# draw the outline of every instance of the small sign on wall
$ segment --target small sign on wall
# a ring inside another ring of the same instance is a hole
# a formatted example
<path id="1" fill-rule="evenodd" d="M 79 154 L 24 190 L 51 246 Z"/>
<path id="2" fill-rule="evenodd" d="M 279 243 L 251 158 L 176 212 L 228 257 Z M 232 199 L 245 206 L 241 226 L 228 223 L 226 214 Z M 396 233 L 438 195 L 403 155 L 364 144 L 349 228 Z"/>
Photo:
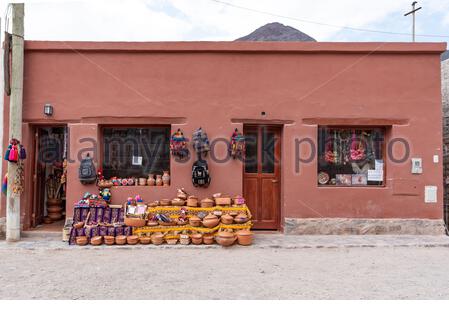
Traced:
<path id="1" fill-rule="evenodd" d="M 425 203 L 436 203 L 437 201 L 437 186 L 425 186 Z"/>

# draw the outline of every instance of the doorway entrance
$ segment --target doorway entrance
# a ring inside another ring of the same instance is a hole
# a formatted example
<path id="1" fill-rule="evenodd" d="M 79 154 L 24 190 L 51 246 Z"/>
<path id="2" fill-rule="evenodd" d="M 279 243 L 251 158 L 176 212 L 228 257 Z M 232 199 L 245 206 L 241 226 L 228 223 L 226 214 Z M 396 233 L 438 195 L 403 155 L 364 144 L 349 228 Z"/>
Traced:
<path id="1" fill-rule="evenodd" d="M 67 126 L 41 126 L 35 127 L 34 154 L 33 193 L 33 203 L 32 214 L 30 224 L 33 229 L 42 225 L 49 225 L 46 229 L 61 229 L 65 219 L 66 171 L 64 161 L 67 155 Z"/>
<path id="2" fill-rule="evenodd" d="M 253 228 L 261 230 L 279 230 L 280 224 L 280 189 L 281 167 L 281 127 L 277 126 L 261 125 L 248 125 L 244 127 L 244 133 L 246 145 L 246 150 L 243 179 L 243 191 L 246 202 L 252 214 L 252 219 L 254 224 Z"/>

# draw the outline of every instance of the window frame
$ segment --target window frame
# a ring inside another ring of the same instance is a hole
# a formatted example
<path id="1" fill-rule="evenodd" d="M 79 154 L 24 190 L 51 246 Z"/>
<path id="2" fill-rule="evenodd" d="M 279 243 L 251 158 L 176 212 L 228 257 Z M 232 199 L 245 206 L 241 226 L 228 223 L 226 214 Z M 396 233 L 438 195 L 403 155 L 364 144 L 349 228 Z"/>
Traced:
<path id="1" fill-rule="evenodd" d="M 104 129 L 125 128 L 136 128 L 134 129 L 143 128 L 141 129 L 148 128 L 165 128 L 169 130 L 169 140 L 172 133 L 172 124 L 153 124 L 155 125 L 149 124 L 106 124 L 104 125 L 99 125 L 100 150 L 99 155 L 99 164 L 101 169 L 103 170 L 104 161 L 105 153 L 104 146 L 105 142 Z M 169 165 L 168 170 L 169 170 L 170 176 L 172 176 L 171 163 L 171 154 L 170 149 L 168 153 L 169 161 L 168 160 Z M 127 187 L 136 187 L 136 185 L 126 186 Z M 118 178 L 124 178 L 123 176 Z M 147 175 L 148 176 L 149 172 Z M 135 177 L 138 178 L 140 177 Z"/>
<path id="2" fill-rule="evenodd" d="M 386 188 L 387 186 L 386 180 L 387 172 L 387 163 L 386 159 L 387 145 L 387 136 L 389 128 L 388 126 L 380 125 L 317 125 L 316 139 L 317 143 L 317 154 L 316 177 L 316 187 L 321 188 L 356 188 L 360 189 L 367 188 Z M 324 127 L 333 130 L 337 129 L 352 130 L 366 130 L 381 129 L 383 132 L 383 138 L 384 140 L 381 147 L 382 153 L 382 160 L 384 161 L 383 176 L 382 184 L 376 185 L 335 185 L 328 184 L 320 185 L 318 181 L 319 167 L 319 163 L 321 155 L 319 153 L 320 149 L 319 145 L 319 138 L 320 128 Z"/>

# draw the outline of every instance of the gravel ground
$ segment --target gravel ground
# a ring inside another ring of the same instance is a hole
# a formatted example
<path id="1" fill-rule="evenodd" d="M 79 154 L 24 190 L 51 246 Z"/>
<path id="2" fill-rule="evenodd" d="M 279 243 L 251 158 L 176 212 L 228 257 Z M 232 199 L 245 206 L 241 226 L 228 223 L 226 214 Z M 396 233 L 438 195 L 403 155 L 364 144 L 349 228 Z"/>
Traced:
<path id="1" fill-rule="evenodd" d="M 0 248 L 0 298 L 5 299 L 449 299 L 449 252 L 447 247 L 374 247 L 328 248 L 281 248 L 233 247 L 229 249 L 202 250 L 186 247 L 179 249 L 128 250 L 117 247 L 109 250 L 85 250 L 81 248 L 65 249 L 57 248 L 23 249 L 12 246 Z"/>

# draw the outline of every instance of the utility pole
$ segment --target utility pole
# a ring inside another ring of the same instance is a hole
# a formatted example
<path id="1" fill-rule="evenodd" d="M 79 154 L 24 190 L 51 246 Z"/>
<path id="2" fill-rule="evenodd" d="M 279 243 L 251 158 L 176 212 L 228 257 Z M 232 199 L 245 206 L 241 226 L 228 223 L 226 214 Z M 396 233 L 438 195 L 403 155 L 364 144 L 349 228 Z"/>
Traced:
<path id="1" fill-rule="evenodd" d="M 11 91 L 9 117 L 9 139 L 14 138 L 18 140 L 22 140 L 22 108 L 23 86 L 24 40 L 24 3 L 13 3 L 12 6 L 12 38 L 11 69 Z M 8 180 L 6 208 L 7 209 L 6 224 L 6 239 L 9 241 L 16 241 L 20 240 L 20 195 L 13 192 L 13 184 L 17 169 L 17 163 L 8 162 Z"/>
<path id="2" fill-rule="evenodd" d="M 412 4 L 412 10 L 404 14 L 404 16 L 408 16 L 408 15 L 412 14 L 412 21 L 413 19 L 412 26 L 412 41 L 415 42 L 415 12 L 423 8 L 421 7 L 415 8 L 417 1 L 414 1 Z"/>

